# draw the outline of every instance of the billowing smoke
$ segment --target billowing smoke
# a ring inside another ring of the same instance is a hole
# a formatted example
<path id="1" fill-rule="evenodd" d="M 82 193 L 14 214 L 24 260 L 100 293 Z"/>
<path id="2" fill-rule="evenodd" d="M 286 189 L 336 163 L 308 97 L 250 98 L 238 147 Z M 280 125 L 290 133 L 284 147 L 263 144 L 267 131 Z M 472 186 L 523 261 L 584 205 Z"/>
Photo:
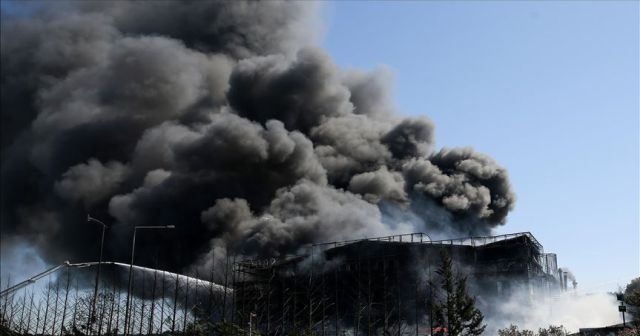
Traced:
<path id="1" fill-rule="evenodd" d="M 518 289 L 505 298 L 491 300 L 489 304 L 494 308 L 493 312 L 487 316 L 488 334 L 496 334 L 498 329 L 506 328 L 512 324 L 518 326 L 522 329 L 537 330 L 551 325 L 562 326 L 570 333 L 576 333 L 581 328 L 599 327 L 617 324 L 621 322 L 621 318 L 614 295 L 606 293 L 596 293 L 588 294 L 575 291 L 558 292 L 552 295 L 538 295 L 532 296 L 527 289 Z"/>
<path id="2" fill-rule="evenodd" d="M 246 256 L 275 256 L 295 252 L 308 243 L 390 234 L 407 230 L 464 235 L 484 233 L 503 223 L 515 200 L 506 171 L 489 157 L 467 148 L 435 149 L 433 123 L 425 118 L 403 118 L 395 111 L 389 87 L 389 73 L 383 69 L 370 72 L 340 70 L 317 45 L 317 5 L 304 2 L 161 1 L 143 2 L 109 1 L 34 4 L 35 11 L 18 17 L 3 13 L 1 34 L 2 214 L 2 240 L 17 239 L 37 248 L 47 262 L 94 260 L 99 228 L 85 221 L 87 212 L 113 226 L 107 232 L 105 258 L 125 262 L 134 225 L 176 225 L 173 231 L 148 231 L 138 237 L 137 263 L 148 264 L 158 256 L 149 251 L 162 251 L 163 266 L 173 270 L 208 261 L 212 255 L 222 256 L 227 248 Z M 413 227 L 401 224 L 405 218 L 422 219 L 409 221 Z"/>
<path id="3" fill-rule="evenodd" d="M 563 279 L 566 283 L 563 285 L 567 288 L 571 288 L 575 289 L 577 287 L 578 283 L 575 276 L 568 268 L 564 267 L 563 268 L 559 268 L 558 270 L 563 278 Z"/>

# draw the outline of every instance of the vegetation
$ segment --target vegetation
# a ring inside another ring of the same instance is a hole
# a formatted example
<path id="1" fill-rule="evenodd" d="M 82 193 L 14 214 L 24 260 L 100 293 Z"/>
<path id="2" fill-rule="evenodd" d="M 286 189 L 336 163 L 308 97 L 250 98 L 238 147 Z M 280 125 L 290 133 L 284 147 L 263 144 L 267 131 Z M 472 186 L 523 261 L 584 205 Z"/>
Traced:
<path id="1" fill-rule="evenodd" d="M 626 287 L 626 288 L 624 292 L 625 302 L 628 304 L 635 306 L 640 306 L 640 277 L 639 277 L 632 280 L 631 281 Z"/>
<path id="2" fill-rule="evenodd" d="M 629 309 L 629 312 L 632 316 L 632 323 L 636 329 L 640 328 L 640 277 L 639 277 L 632 280 L 626 287 L 624 294 L 624 301 L 627 305 L 634 306 L 632 309 Z"/>
<path id="3" fill-rule="evenodd" d="M 633 328 L 626 328 L 619 333 L 618 336 L 639 336 L 640 334 L 640 329 L 636 327 L 631 327 Z"/>
<path id="4" fill-rule="evenodd" d="M 534 331 L 525 329 L 521 330 L 515 325 L 510 325 L 510 327 L 498 330 L 498 336 L 563 336 L 567 335 L 566 331 L 562 325 L 556 326 L 551 325 L 547 328 L 540 328 L 536 334 Z"/>
<path id="5" fill-rule="evenodd" d="M 7 327 L 7 324 L 5 319 L 0 318 L 0 335 L 5 336 L 5 335 L 8 336 L 19 335 L 18 333 L 14 332 Z"/>
<path id="6" fill-rule="evenodd" d="M 487 326 L 483 324 L 484 316 L 475 306 L 475 298 L 471 297 L 467 292 L 466 281 L 466 277 L 454 273 L 452 259 L 448 254 L 442 252 L 442 260 L 441 264 L 436 272 L 439 277 L 439 286 L 440 290 L 434 298 L 434 319 L 435 325 L 437 328 L 435 334 L 453 336 L 481 335 Z"/>

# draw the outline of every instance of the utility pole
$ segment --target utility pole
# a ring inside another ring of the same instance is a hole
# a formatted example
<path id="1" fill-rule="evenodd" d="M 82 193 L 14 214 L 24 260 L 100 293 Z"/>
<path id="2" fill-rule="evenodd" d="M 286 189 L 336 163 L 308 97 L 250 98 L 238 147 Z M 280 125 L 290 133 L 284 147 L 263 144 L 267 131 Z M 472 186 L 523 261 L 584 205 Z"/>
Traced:
<path id="1" fill-rule="evenodd" d="M 62 319 L 61 326 L 60 335 L 62 335 L 64 329 L 65 317 L 66 319 L 67 304 L 69 291 L 70 279 L 70 271 L 68 266 L 67 268 L 67 277 L 65 293 L 64 305 Z"/>
<path id="2" fill-rule="evenodd" d="M 131 261 L 129 269 L 129 274 L 127 295 L 125 311 L 124 332 L 124 336 L 128 335 L 129 331 L 131 315 L 129 312 L 130 309 L 132 284 L 133 276 L 133 266 L 135 251 L 136 233 L 138 229 L 173 229 L 176 227 L 173 225 L 169 225 L 165 226 L 138 226 L 134 227 L 132 242 L 131 257 Z"/>
<path id="3" fill-rule="evenodd" d="M 87 222 L 94 222 L 100 224 L 102 227 L 101 241 L 100 246 L 99 261 L 96 273 L 96 278 L 95 282 L 94 293 L 90 310 L 89 315 L 87 326 L 87 330 L 91 330 L 89 328 L 95 321 L 95 310 L 96 300 L 98 295 L 98 291 L 100 276 L 101 267 L 103 254 L 104 236 L 107 225 L 97 219 L 93 218 L 89 215 L 87 215 Z"/>
<path id="4" fill-rule="evenodd" d="M 248 336 L 251 336 L 252 334 L 252 321 L 253 317 L 256 317 L 256 314 L 252 312 L 251 312 L 249 316 L 249 331 Z"/>

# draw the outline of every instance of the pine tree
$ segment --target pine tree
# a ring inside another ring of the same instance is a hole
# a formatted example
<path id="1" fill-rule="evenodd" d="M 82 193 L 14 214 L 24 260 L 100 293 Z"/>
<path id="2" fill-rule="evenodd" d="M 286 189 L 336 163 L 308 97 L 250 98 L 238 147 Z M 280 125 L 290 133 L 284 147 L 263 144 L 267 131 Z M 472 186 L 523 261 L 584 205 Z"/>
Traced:
<path id="1" fill-rule="evenodd" d="M 442 260 L 441 264 L 436 272 L 440 279 L 440 297 L 438 302 L 434 302 L 434 321 L 439 328 L 438 334 L 444 334 L 443 328 L 446 328 L 446 334 L 452 336 L 470 336 L 481 335 L 487 326 L 483 324 L 484 316 L 475 306 L 475 299 L 467 293 L 466 278 L 458 274 L 454 274 L 451 256 L 443 252 L 441 256 Z"/>

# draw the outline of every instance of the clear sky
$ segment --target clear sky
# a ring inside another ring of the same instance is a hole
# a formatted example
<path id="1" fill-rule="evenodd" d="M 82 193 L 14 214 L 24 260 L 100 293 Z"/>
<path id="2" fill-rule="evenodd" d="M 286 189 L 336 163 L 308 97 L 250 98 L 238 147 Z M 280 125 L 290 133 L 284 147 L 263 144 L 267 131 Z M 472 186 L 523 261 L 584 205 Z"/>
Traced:
<path id="1" fill-rule="evenodd" d="M 499 228 L 498 233 L 531 231 L 549 252 L 557 252 L 560 266 L 567 266 L 577 277 L 579 290 L 588 291 L 614 290 L 640 274 L 639 96 L 639 1 L 616 2 L 578 1 L 556 2 L 457 1 L 453 2 L 372 2 L 330 2 L 325 8 L 326 30 L 323 44 L 341 67 L 371 69 L 382 66 L 390 69 L 395 75 L 395 95 L 398 109 L 406 115 L 426 115 L 435 122 L 437 146 L 471 146 L 490 155 L 508 169 L 519 201 L 505 226 Z"/>

